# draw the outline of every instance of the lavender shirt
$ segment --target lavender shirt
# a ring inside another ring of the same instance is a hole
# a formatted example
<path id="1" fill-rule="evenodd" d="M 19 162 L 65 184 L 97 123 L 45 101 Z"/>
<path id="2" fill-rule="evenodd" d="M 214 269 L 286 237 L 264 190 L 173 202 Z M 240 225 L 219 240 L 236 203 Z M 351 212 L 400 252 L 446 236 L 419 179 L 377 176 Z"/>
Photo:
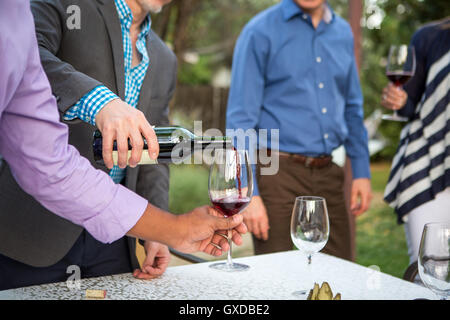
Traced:
<path id="1" fill-rule="evenodd" d="M 124 236 L 137 222 L 144 212 L 148 201 L 120 185 L 116 185 L 107 174 L 92 167 L 87 159 L 81 157 L 76 149 L 68 144 L 68 127 L 60 122 L 56 102 L 52 94 L 48 80 L 41 66 L 29 0 L 0 0 L 0 153 L 8 163 L 19 185 L 50 211 L 83 227 L 97 239 L 105 243 L 110 243 Z"/>

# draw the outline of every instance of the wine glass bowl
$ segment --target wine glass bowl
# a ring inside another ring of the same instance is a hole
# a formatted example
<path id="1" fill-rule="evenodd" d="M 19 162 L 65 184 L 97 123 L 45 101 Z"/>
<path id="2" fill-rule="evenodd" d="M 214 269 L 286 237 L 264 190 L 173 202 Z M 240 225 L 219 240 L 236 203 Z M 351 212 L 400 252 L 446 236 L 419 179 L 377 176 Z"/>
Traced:
<path id="1" fill-rule="evenodd" d="M 312 262 L 312 256 L 324 248 L 329 238 L 329 221 L 326 200 L 321 197 L 304 196 L 296 198 L 291 218 L 290 232 L 292 241 L 297 248 L 307 256 L 309 266 Z M 306 294 L 306 289 L 292 293 L 296 296 L 302 296 Z"/>
<path id="2" fill-rule="evenodd" d="M 307 255 L 310 264 L 312 255 L 324 248 L 328 240 L 329 234 L 329 224 L 327 208 L 325 199 L 320 197 L 297 197 L 295 203 L 291 219 L 291 238 L 296 247 Z"/>
<path id="3" fill-rule="evenodd" d="M 425 225 L 423 232 L 419 251 L 418 266 L 419 275 L 425 286 L 444 299 L 448 298 L 450 295 L 450 222 L 445 223 L 429 223 Z"/>
<path id="4" fill-rule="evenodd" d="M 386 69 L 386 76 L 395 86 L 400 87 L 406 83 L 415 73 L 416 63 L 415 52 L 414 47 L 402 44 L 404 45 L 393 45 L 390 47 Z M 405 122 L 409 119 L 398 115 L 397 110 L 394 110 L 393 114 L 384 114 L 381 119 L 387 120 Z"/>
<path id="5" fill-rule="evenodd" d="M 226 149 L 214 149 L 214 161 L 210 168 L 209 177 L 209 197 L 215 209 L 226 217 L 232 216 L 241 212 L 247 207 L 250 202 L 253 191 L 253 177 L 248 155 L 245 150 L 241 151 L 228 148 Z M 227 261 L 213 264 L 209 267 L 216 269 L 230 272 L 248 270 L 248 265 L 234 263 L 231 256 L 232 252 L 231 230 L 228 230 L 228 241 L 230 248 L 227 255 Z"/>

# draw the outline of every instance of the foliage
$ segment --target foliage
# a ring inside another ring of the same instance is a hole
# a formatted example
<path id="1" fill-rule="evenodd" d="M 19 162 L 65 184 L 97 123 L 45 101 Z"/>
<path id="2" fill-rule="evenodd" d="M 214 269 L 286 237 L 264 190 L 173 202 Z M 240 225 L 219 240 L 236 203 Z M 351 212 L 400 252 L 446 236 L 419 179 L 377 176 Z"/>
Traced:
<path id="1" fill-rule="evenodd" d="M 194 85 L 205 85 L 210 83 L 213 71 L 209 56 L 200 56 L 198 63 L 194 64 L 184 63 L 180 66 L 179 71 L 178 80 L 180 83 Z"/>

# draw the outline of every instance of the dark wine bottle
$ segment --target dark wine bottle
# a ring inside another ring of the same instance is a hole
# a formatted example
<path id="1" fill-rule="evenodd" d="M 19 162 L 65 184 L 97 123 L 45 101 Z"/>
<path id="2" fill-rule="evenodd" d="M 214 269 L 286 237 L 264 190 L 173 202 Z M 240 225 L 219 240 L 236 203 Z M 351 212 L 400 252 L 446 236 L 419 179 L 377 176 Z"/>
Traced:
<path id="1" fill-rule="evenodd" d="M 193 155 L 194 151 L 199 150 L 203 150 L 207 148 L 232 148 L 232 141 L 229 137 L 219 136 L 197 136 L 185 128 L 177 126 L 171 126 L 169 127 L 155 127 L 154 130 L 158 140 L 160 151 L 157 160 L 151 159 L 148 154 L 148 145 L 144 138 L 144 150 L 139 165 L 162 163 L 175 163 L 180 162 Z M 104 165 L 102 153 L 102 136 L 100 131 L 96 130 L 94 134 L 93 147 L 94 159 L 97 164 Z M 116 141 L 114 141 L 113 148 L 113 160 L 116 165 L 118 158 L 118 154 Z M 130 142 L 128 144 L 128 158 L 130 158 L 132 148 Z"/>

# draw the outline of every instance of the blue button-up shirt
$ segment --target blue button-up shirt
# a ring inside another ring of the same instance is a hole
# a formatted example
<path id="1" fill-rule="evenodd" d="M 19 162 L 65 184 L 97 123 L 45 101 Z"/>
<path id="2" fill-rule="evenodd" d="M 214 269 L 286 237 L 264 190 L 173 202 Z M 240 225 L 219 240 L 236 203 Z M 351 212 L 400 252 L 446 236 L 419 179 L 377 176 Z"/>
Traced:
<path id="1" fill-rule="evenodd" d="M 146 46 L 146 41 L 151 25 L 150 15 L 148 15 L 142 24 L 141 29 L 136 43 L 136 47 L 141 56 L 141 62 L 136 66 L 132 67 L 132 44 L 130 34 L 130 29 L 133 18 L 132 13 L 125 0 L 115 0 L 116 9 L 119 17 L 121 27 L 124 52 L 125 90 L 125 102 L 135 108 L 137 107 L 141 88 L 149 65 L 149 58 Z M 95 118 L 99 111 L 108 103 L 118 97 L 105 86 L 98 86 L 84 96 L 72 107 L 65 113 L 64 120 L 70 120 L 78 118 L 95 126 Z M 125 176 L 127 170 L 114 166 L 109 174 L 116 183 L 120 183 Z"/>
<path id="2" fill-rule="evenodd" d="M 315 29 L 310 18 L 293 0 L 284 0 L 279 4 L 264 11 L 251 20 L 244 28 L 237 42 L 233 60 L 232 78 L 227 113 L 227 128 L 232 129 L 279 129 L 279 147 L 280 151 L 312 156 L 329 155 L 335 149 L 343 144 L 352 162 L 353 178 L 370 177 L 368 142 L 367 132 L 363 123 L 363 100 L 354 56 L 352 31 L 348 23 L 337 15 L 328 6 L 324 17 Z M 267 144 L 258 146 L 271 148 L 270 137 Z M 259 194 L 256 186 L 254 194 Z"/>

